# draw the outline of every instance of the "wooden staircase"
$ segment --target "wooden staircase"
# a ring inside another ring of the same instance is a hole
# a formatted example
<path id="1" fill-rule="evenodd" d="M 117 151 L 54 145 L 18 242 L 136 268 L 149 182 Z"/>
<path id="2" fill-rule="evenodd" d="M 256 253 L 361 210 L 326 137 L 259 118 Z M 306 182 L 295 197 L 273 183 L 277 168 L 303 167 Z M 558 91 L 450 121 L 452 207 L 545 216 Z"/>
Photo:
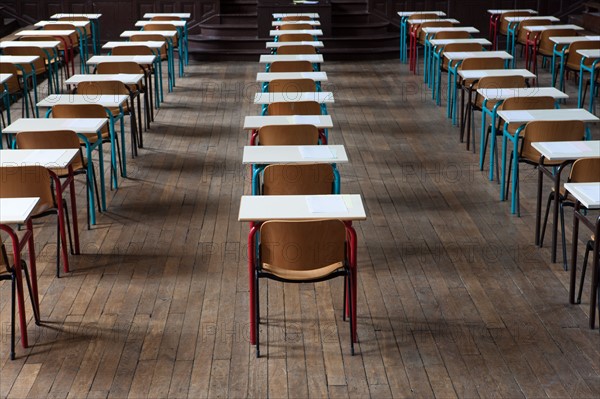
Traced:
<path id="1" fill-rule="evenodd" d="M 255 60 L 259 54 L 266 54 L 265 39 L 258 39 L 257 12 L 257 0 L 221 0 L 219 13 L 201 22 L 195 30 L 196 34 L 190 34 L 190 53 L 193 58 L 221 60 L 239 59 Z M 332 8 L 332 36 L 323 38 L 326 47 L 321 51 L 329 59 L 375 58 L 389 58 L 397 56 L 399 41 L 398 30 L 383 18 L 368 13 L 368 0 L 331 0 Z"/>

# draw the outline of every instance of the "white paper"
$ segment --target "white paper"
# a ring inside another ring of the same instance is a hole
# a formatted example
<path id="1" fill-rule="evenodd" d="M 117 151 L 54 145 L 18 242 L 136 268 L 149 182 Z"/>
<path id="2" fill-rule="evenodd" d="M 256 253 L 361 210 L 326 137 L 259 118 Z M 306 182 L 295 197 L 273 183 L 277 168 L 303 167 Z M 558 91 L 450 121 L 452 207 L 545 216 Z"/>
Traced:
<path id="1" fill-rule="evenodd" d="M 331 196 L 310 196 L 306 198 L 307 203 L 310 213 L 347 213 L 348 210 L 342 196 L 333 195 Z"/>
<path id="2" fill-rule="evenodd" d="M 297 124 L 303 124 L 319 126 L 321 122 L 319 117 L 317 116 L 295 115 L 292 118 L 292 123 Z"/>
<path id="3" fill-rule="evenodd" d="M 314 146 L 300 146 L 299 149 L 302 158 L 307 159 L 333 159 L 337 158 L 330 147 L 326 146 L 321 146 L 318 145 Z"/>

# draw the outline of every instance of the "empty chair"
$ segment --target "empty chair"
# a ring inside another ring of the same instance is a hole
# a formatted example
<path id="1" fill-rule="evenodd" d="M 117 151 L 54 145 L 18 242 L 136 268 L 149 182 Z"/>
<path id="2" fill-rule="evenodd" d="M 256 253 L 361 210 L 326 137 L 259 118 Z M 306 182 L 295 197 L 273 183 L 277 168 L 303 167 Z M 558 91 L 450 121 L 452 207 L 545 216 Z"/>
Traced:
<path id="1" fill-rule="evenodd" d="M 159 15 L 157 16 L 153 16 L 151 19 L 151 21 L 181 21 L 181 18 L 177 17 L 178 16 L 163 15 Z"/>
<path id="2" fill-rule="evenodd" d="M 278 41 L 281 42 L 287 42 L 306 41 L 314 41 L 314 37 L 312 35 L 308 34 L 295 34 L 283 33 L 278 36 Z"/>
<path id="3" fill-rule="evenodd" d="M 152 49 L 147 46 L 143 45 L 135 45 L 131 46 L 118 46 L 112 49 L 111 53 L 112 55 L 137 56 L 156 56 Z M 150 104 L 153 104 L 154 98 L 153 99 L 152 77 L 155 72 L 154 64 L 140 64 L 141 68 L 144 70 L 145 80 L 145 84 L 148 88 L 149 96 L 150 96 L 149 100 Z M 154 113 L 151 107 L 151 120 L 154 121 Z M 158 86 L 159 82 L 157 80 L 154 84 Z M 156 77 L 160 80 L 160 75 Z M 157 99 L 158 101 L 158 94 Z"/>
<path id="4" fill-rule="evenodd" d="M 335 175 L 334 170 L 331 164 L 323 163 L 316 163 L 312 164 L 279 164 L 269 165 L 264 168 L 262 182 L 262 188 L 259 192 L 263 195 L 303 195 L 334 194 L 339 193 L 335 186 Z"/>
<path id="5" fill-rule="evenodd" d="M 313 66 L 309 61 L 278 61 L 271 63 L 269 68 L 269 72 L 310 72 L 314 71 Z"/>
<path id="6" fill-rule="evenodd" d="M 576 42 L 570 44 L 567 51 L 567 55 L 565 63 L 565 75 L 569 74 L 569 72 L 579 73 L 582 59 L 583 57 L 576 51 L 586 49 L 592 49 L 596 50 L 600 49 L 600 41 L 582 41 Z M 594 60 L 590 58 L 584 60 L 584 65 L 591 67 Z M 560 89 L 563 90 L 564 88 L 564 76 L 560 76 Z"/>
<path id="7" fill-rule="evenodd" d="M 64 22 L 66 23 L 54 24 L 49 24 L 44 26 L 43 29 L 48 31 L 59 30 L 69 30 L 74 32 L 68 35 L 59 35 L 62 39 L 59 46 L 59 50 L 64 51 L 65 57 L 66 62 L 71 64 L 71 73 L 74 74 L 74 54 L 75 50 L 79 45 L 79 36 L 76 28 L 74 25 Z M 48 35 L 53 35 L 50 31 Z"/>
<path id="8" fill-rule="evenodd" d="M 308 16 L 284 16 L 284 17 L 280 19 L 283 21 L 309 21 L 312 19 Z"/>
<path id="9" fill-rule="evenodd" d="M 279 29 L 283 31 L 288 30 L 308 30 L 313 29 L 313 26 L 309 24 L 284 24 L 279 26 Z"/>
<path id="10" fill-rule="evenodd" d="M 343 222 L 338 220 L 328 220 L 324 221 L 269 221 L 261 224 L 259 239 L 259 255 L 254 261 L 254 286 L 252 302 L 255 317 L 254 322 L 256 341 L 256 356 L 260 357 L 259 334 L 260 310 L 259 281 L 262 277 L 290 283 L 315 282 L 327 280 L 340 276 L 344 277 L 345 286 L 344 293 L 348 295 L 343 298 L 344 303 L 348 303 L 350 307 L 350 312 L 352 316 L 356 293 L 353 292 L 352 269 L 357 265 L 351 265 L 348 257 L 346 228 Z M 350 337 L 351 353 L 354 354 L 354 321 L 351 315 L 350 320 Z M 290 247 L 295 249 L 293 258 L 289 253 Z"/>
<path id="11" fill-rule="evenodd" d="M 272 103 L 268 105 L 268 115 L 321 115 L 321 108 L 320 104 L 314 101 L 290 101 L 288 102 L 278 102 Z"/>
<path id="12" fill-rule="evenodd" d="M 316 84 L 313 80 L 309 79 L 276 79 L 269 82 L 268 87 L 268 92 L 316 92 L 317 88 Z"/>
<path id="13" fill-rule="evenodd" d="M 278 48 L 277 53 L 278 54 L 316 54 L 316 50 L 314 46 L 306 45 L 285 45 L 287 46 L 282 46 Z"/>
<path id="14" fill-rule="evenodd" d="M 537 55 L 541 55 L 543 62 L 542 66 L 544 66 L 547 59 L 553 57 L 553 54 L 555 43 L 550 40 L 550 38 L 555 37 L 562 37 L 575 36 L 577 35 L 577 31 L 570 29 L 550 29 L 544 31 L 540 34 L 536 44 L 533 49 L 532 59 L 533 65 L 532 71 L 537 74 Z"/>
<path id="15" fill-rule="evenodd" d="M 317 145 L 319 141 L 319 132 L 316 126 L 312 125 L 267 125 L 258 129 L 258 143 L 261 145 Z"/>
<path id="16" fill-rule="evenodd" d="M 410 58 L 409 62 L 410 70 L 417 74 L 418 60 L 418 45 L 423 46 L 425 42 L 425 38 L 426 34 L 422 29 L 426 27 L 451 27 L 452 23 L 448 21 L 437 21 L 434 20 L 412 25 L 411 25 L 409 34 L 410 40 L 409 48 L 410 50 Z"/>
<path id="17" fill-rule="evenodd" d="M 28 63 L 22 63 L 18 69 L 17 67 L 17 74 L 22 80 L 24 87 L 26 86 L 27 95 L 29 96 L 29 89 L 33 90 L 34 96 L 34 101 L 31 101 L 31 97 L 29 97 L 32 112 L 35 116 L 34 105 L 38 102 L 37 87 L 44 77 L 48 73 L 47 64 L 47 57 L 43 50 L 37 47 L 10 47 L 2 50 L 5 55 L 20 56 L 39 56 L 33 63 L 33 67 Z"/>
<path id="18" fill-rule="evenodd" d="M 442 32 L 437 32 L 434 36 L 435 40 L 452 39 L 467 39 L 471 37 L 471 33 L 464 31 L 440 31 Z"/>
<path id="19" fill-rule="evenodd" d="M 10 102 L 16 102 L 18 96 L 22 96 L 29 95 L 29 93 L 25 93 L 24 89 L 19 78 L 19 72 L 16 66 L 11 63 L 0 62 L 0 73 L 5 74 L 11 74 L 12 76 L 4 83 L 6 92 L 4 99 L 4 104 L 7 114 L 7 119 L 5 122 L 3 112 L 1 115 L 2 119 L 2 123 L 6 126 L 10 124 L 12 120 L 10 113 Z M 21 116 L 25 117 L 25 103 L 23 100 L 21 104 L 22 105 Z M 6 138 L 8 146 L 10 146 L 8 134 Z M 3 146 L 0 140 L 0 148 Z M 31 99 L 29 103 L 32 103 Z"/>
<path id="20" fill-rule="evenodd" d="M 524 11 L 510 11 L 512 12 L 508 12 L 501 14 L 500 21 L 499 30 L 499 34 L 503 35 L 507 35 L 508 33 L 509 22 L 505 19 L 511 17 L 524 17 L 532 15 L 528 12 Z"/>

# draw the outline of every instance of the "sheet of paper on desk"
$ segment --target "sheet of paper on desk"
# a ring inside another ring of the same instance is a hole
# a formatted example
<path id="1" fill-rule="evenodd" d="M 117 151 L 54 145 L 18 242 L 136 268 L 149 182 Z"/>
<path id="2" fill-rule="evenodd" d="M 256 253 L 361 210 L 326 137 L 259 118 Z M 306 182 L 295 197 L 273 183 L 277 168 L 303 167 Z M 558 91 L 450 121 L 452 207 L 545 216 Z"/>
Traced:
<path id="1" fill-rule="evenodd" d="M 311 196 L 306 198 L 307 203 L 310 213 L 347 213 L 348 210 L 344 201 L 341 196 Z"/>
<path id="2" fill-rule="evenodd" d="M 297 124 L 301 124 L 314 125 L 316 126 L 320 124 L 320 118 L 317 116 L 293 115 L 292 119 L 292 123 Z"/>
<path id="3" fill-rule="evenodd" d="M 34 151 L 22 161 L 25 163 L 30 163 L 42 165 L 42 166 L 56 164 L 57 159 L 58 160 L 65 154 L 66 150 L 59 149 L 55 150 L 42 150 L 44 151 L 36 150 Z"/>
<path id="4" fill-rule="evenodd" d="M 563 153 L 571 153 L 576 154 L 588 152 L 593 150 L 584 142 L 550 142 L 545 144 L 545 147 L 552 152 Z"/>
<path id="5" fill-rule="evenodd" d="M 302 158 L 309 159 L 336 159 L 337 157 L 333 150 L 329 147 L 325 146 L 316 145 L 314 146 L 300 146 L 299 149 Z"/>

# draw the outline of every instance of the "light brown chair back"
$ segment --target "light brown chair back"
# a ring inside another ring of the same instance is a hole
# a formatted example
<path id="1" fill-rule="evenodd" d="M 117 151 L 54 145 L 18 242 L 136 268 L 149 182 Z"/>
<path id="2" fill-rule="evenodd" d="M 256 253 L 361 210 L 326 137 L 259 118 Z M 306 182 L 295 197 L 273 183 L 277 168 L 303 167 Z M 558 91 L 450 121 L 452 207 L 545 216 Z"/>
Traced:
<path id="1" fill-rule="evenodd" d="M 459 69 L 464 70 L 494 69 L 504 69 L 505 62 L 503 59 L 494 57 L 492 58 L 468 58 L 464 60 L 459 67 Z"/>
<path id="2" fill-rule="evenodd" d="M 333 194 L 334 175 L 332 165 L 323 163 L 315 163 L 313 164 L 277 164 L 267 166 L 264 170 L 262 181 L 263 184 L 262 189 L 262 195 L 308 195 Z"/>
<path id="3" fill-rule="evenodd" d="M 545 96 L 543 97 L 514 97 L 506 99 L 500 107 L 500 109 L 505 110 L 527 110 L 550 109 L 555 109 L 555 99 L 551 97 Z"/>
<path id="4" fill-rule="evenodd" d="M 453 25 L 451 22 L 447 21 L 437 21 L 433 20 L 431 21 L 425 22 L 419 25 L 415 28 L 411 28 L 416 31 L 415 34 L 419 39 L 419 44 L 424 44 L 425 37 L 425 33 L 422 29 L 426 27 L 452 27 Z"/>
<path id="5" fill-rule="evenodd" d="M 523 88 L 527 87 L 525 79 L 523 76 L 500 76 L 498 77 L 485 77 L 481 78 L 477 84 L 477 89 L 486 89 L 490 91 L 490 93 L 494 93 L 495 89 L 512 88 Z M 482 107 L 484 98 L 479 94 L 477 94 L 476 99 L 476 106 Z M 487 100 L 486 106 L 491 110 L 496 103 L 496 101 Z"/>
<path id="6" fill-rule="evenodd" d="M 527 37 L 529 32 L 523 28 L 530 26 L 535 26 L 552 25 L 552 21 L 549 19 L 541 19 L 539 20 L 525 20 L 520 23 L 518 29 L 517 38 L 517 42 L 522 44 L 526 44 Z M 533 33 L 529 34 L 530 40 L 536 35 Z"/>
<path id="7" fill-rule="evenodd" d="M 464 39 L 469 38 L 471 37 L 469 32 L 463 31 L 443 31 L 441 32 L 437 32 L 434 36 L 435 39 Z"/>
<path id="8" fill-rule="evenodd" d="M 269 82 L 268 86 L 269 92 L 316 92 L 316 84 L 313 80 L 309 79 L 276 79 Z"/>
<path id="9" fill-rule="evenodd" d="M 138 42 L 155 41 L 164 43 L 160 50 L 161 60 L 166 60 L 168 56 L 167 47 L 167 43 L 164 37 L 161 35 L 156 34 L 156 35 L 152 34 L 148 35 L 148 34 L 141 35 L 137 34 L 130 37 L 130 41 L 134 42 Z"/>
<path id="10" fill-rule="evenodd" d="M 280 102 L 272 103 L 268 105 L 268 115 L 321 115 L 322 113 L 319 103 L 312 101 L 301 101 L 299 102 Z"/>
<path id="11" fill-rule="evenodd" d="M 74 30 L 75 32 L 69 35 L 68 36 L 73 47 L 78 46 L 79 42 L 79 38 L 77 29 L 74 25 L 66 23 L 62 24 L 52 24 L 46 25 L 42 28 L 49 31 L 56 30 Z"/>
<path id="12" fill-rule="evenodd" d="M 285 42 L 304 41 L 314 41 L 314 37 L 312 35 L 308 34 L 289 34 L 285 33 L 287 34 L 282 34 L 278 36 L 278 41 L 281 42 Z"/>
<path id="13" fill-rule="evenodd" d="M 261 127 L 258 131 L 259 145 L 317 145 L 319 140 L 319 135 L 318 128 L 313 125 L 270 125 Z"/>
<path id="14" fill-rule="evenodd" d="M 66 130 L 61 131 L 37 131 L 19 132 L 16 137 L 17 145 L 18 149 L 79 149 L 79 154 L 72 160 L 71 165 L 74 171 L 84 169 L 84 160 L 80 145 L 80 141 L 77 135 L 74 131 Z M 66 170 L 63 170 L 59 175 L 65 174 Z"/>
<path id="15" fill-rule="evenodd" d="M 262 224 L 260 231 L 260 251 L 263 268 L 275 272 L 280 271 L 285 275 L 292 279 L 294 274 L 289 275 L 284 271 L 303 271 L 312 273 L 302 274 L 303 279 L 319 278 L 322 274 L 319 269 L 338 264 L 340 268 L 345 260 L 345 247 L 346 232 L 344 223 L 338 220 L 316 220 L 314 221 L 269 221 Z"/>
<path id="16" fill-rule="evenodd" d="M 568 50 L 567 49 L 566 67 L 572 70 L 579 71 L 582 57 L 581 55 L 577 53 L 577 50 L 588 49 L 593 49 L 597 50 L 600 49 L 600 41 L 582 41 L 580 42 L 575 42 L 570 44 Z M 588 66 L 592 66 L 593 59 L 588 58 L 584 61 L 584 65 Z"/>
<path id="17" fill-rule="evenodd" d="M 424 19 L 422 20 L 429 19 L 438 19 L 441 17 L 435 13 L 429 12 L 422 12 L 420 13 L 414 13 L 409 16 L 408 21 L 415 20 L 419 20 Z"/>
<path id="18" fill-rule="evenodd" d="M 314 46 L 306 45 L 291 45 L 287 46 L 282 46 L 277 49 L 277 54 L 316 54 L 316 50 Z"/>
<path id="19" fill-rule="evenodd" d="M 35 66 L 36 75 L 40 75 L 46 72 L 46 67 L 47 57 L 45 52 L 41 48 L 31 46 L 33 47 L 11 47 L 3 49 L 3 53 L 6 55 L 21 56 L 40 56 L 37 60 L 33 62 L 34 68 Z M 24 70 L 29 74 L 32 70 L 32 69 L 29 63 L 20 64 Z M 19 74 L 22 71 L 17 70 Z"/>
<path id="20" fill-rule="evenodd" d="M 86 17 L 80 16 L 65 16 L 58 19 L 60 21 L 66 21 L 64 22 L 73 21 L 83 21 L 90 22 L 90 19 Z M 91 36 L 91 23 L 89 23 L 85 28 L 86 34 L 88 37 Z"/>
<path id="21" fill-rule="evenodd" d="M 134 46 L 118 46 L 112 49 L 111 52 L 112 55 L 137 55 L 142 56 L 151 55 L 149 56 L 155 55 L 151 48 L 147 46 L 143 45 L 136 45 Z"/>
<path id="22" fill-rule="evenodd" d="M 0 62 L 0 73 L 7 74 L 12 74 L 12 77 L 8 79 L 5 83 L 9 92 L 9 93 L 13 94 L 21 91 L 21 87 L 18 78 L 19 72 L 17 68 L 14 64 L 10 63 Z"/>
<path id="23" fill-rule="evenodd" d="M 452 43 L 444 46 L 443 52 L 476 52 L 483 51 L 483 45 L 476 43 Z M 449 60 L 445 57 L 442 57 L 442 66 L 444 70 L 447 70 Z"/>
<path id="24" fill-rule="evenodd" d="M 511 17 L 530 16 L 531 14 L 527 12 L 519 11 L 510 11 L 512 12 L 507 12 L 502 14 L 500 18 L 499 33 L 503 35 L 507 35 L 508 25 L 509 24 L 507 20 L 506 19 L 507 17 Z"/>
<path id="25" fill-rule="evenodd" d="M 600 182 L 600 157 L 598 158 L 584 158 L 576 160 L 572 166 L 569 178 L 569 182 L 584 183 Z"/>
<path id="26" fill-rule="evenodd" d="M 279 30 L 285 31 L 286 30 L 296 30 L 313 29 L 313 26 L 309 24 L 282 24 L 284 25 L 280 25 Z"/>
<path id="27" fill-rule="evenodd" d="M 286 16 L 281 19 L 283 21 L 309 21 L 312 19 L 308 16 Z"/>
<path id="28" fill-rule="evenodd" d="M 171 24 L 159 23 L 161 24 L 148 24 L 143 27 L 144 32 L 145 31 L 178 31 L 176 26 Z M 179 47 L 178 46 L 178 39 L 179 35 L 177 33 L 172 41 L 172 46 L 175 48 Z M 164 36 L 163 39 L 164 41 Z"/>
<path id="29" fill-rule="evenodd" d="M 108 118 L 104 107 L 98 104 L 59 104 L 52 107 L 52 116 L 55 118 Z"/>
<path id="30" fill-rule="evenodd" d="M 130 93 L 125 84 L 120 81 L 86 81 L 78 83 L 77 88 L 77 94 L 84 95 L 90 98 L 90 102 L 93 102 L 96 97 L 102 95 L 129 95 Z"/>
<path id="31" fill-rule="evenodd" d="M 572 121 L 534 121 L 528 122 L 523 131 L 523 140 L 521 148 L 521 157 L 533 162 L 539 162 L 541 155 L 531 144 L 535 142 L 548 141 L 574 141 L 583 140 L 585 133 L 585 124 L 581 121 L 576 120 Z"/>
<path id="32" fill-rule="evenodd" d="M 33 166 L 0 167 L 0 198 L 40 197 L 40 199 L 33 212 L 34 216 L 56 206 L 51 186 L 51 179 L 48 171 L 45 167 L 38 165 Z"/>
<path id="33" fill-rule="evenodd" d="M 105 62 L 97 64 L 97 68 L 96 70 L 98 74 L 117 74 L 121 73 L 126 74 L 144 74 L 144 69 L 140 65 L 135 62 Z"/>
<path id="34" fill-rule="evenodd" d="M 309 61 L 278 61 L 271 63 L 269 70 L 271 72 L 310 72 L 314 71 L 313 66 Z"/>
<path id="35" fill-rule="evenodd" d="M 175 16 L 155 16 L 151 18 L 151 21 L 180 21 L 181 19 L 179 17 Z"/>
<path id="36" fill-rule="evenodd" d="M 538 46 L 538 53 L 548 56 L 552 56 L 555 43 L 550 40 L 551 37 L 561 37 L 576 36 L 577 34 L 576 30 L 566 29 L 551 29 L 541 32 L 539 39 Z"/>

